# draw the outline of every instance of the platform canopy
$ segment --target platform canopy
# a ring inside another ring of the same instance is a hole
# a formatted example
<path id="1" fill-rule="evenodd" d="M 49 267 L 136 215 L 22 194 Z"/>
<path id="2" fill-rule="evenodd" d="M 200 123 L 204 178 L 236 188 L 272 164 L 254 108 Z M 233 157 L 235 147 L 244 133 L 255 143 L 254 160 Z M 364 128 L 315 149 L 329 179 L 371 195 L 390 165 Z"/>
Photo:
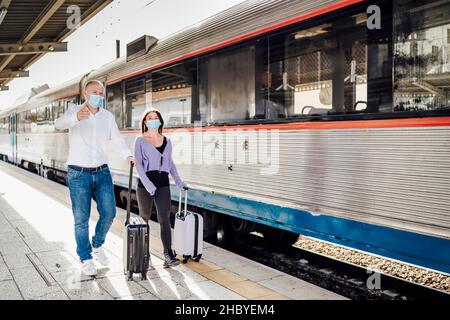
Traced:
<path id="1" fill-rule="evenodd" d="M 67 51 L 67 42 L 62 41 L 66 38 L 80 26 L 94 16 L 113 1 L 111 0 L 0 0 L 0 91 L 8 89 L 7 83 L 16 78 L 30 76 L 26 69 L 44 55 L 48 53 Z"/>

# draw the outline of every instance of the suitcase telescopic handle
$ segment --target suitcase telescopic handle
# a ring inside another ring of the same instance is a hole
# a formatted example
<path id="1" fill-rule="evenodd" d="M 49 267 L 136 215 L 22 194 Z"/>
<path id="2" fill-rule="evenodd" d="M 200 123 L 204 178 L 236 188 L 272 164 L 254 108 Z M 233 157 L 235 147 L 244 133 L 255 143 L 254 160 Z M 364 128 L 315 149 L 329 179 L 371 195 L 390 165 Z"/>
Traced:
<path id="1" fill-rule="evenodd" d="M 181 215 L 181 209 L 182 197 L 182 193 L 183 189 L 180 189 L 179 198 L 179 207 L 178 211 Z M 187 210 L 187 190 L 185 190 L 185 194 L 184 209 L 184 214 L 186 214 Z"/>
<path id="2" fill-rule="evenodd" d="M 131 207 L 131 190 L 132 186 L 133 172 L 134 164 L 132 163 L 131 162 L 130 167 L 129 180 L 127 198 L 127 214 L 125 224 L 126 227 L 129 224 Z"/>

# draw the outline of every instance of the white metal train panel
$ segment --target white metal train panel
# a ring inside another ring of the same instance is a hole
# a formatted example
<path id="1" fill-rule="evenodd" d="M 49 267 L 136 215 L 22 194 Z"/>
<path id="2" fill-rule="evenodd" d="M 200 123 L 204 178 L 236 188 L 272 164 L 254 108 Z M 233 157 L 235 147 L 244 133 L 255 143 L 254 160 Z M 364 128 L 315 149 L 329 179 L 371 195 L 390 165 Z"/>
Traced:
<path id="1" fill-rule="evenodd" d="M 264 145 L 265 139 L 255 131 L 246 137 L 219 131 L 206 131 L 195 135 L 182 130 L 169 133 L 174 145 L 174 159 L 181 177 L 194 187 L 230 195 L 306 210 L 314 214 L 330 215 L 448 238 L 450 237 L 450 127 L 416 127 L 412 128 L 311 130 L 281 130 L 272 137 L 268 134 L 268 144 Z M 66 133 L 54 134 L 36 134 L 26 135 L 30 140 L 25 143 L 25 135 L 18 136 L 19 158 L 39 163 L 43 160 L 48 167 L 53 159 L 55 166 L 64 170 L 68 152 L 68 137 Z M 123 186 L 126 182 L 127 163 L 110 147 L 110 167 Z M 123 136 L 132 150 L 136 133 L 128 133 Z M 269 167 L 274 170 L 273 174 L 266 174 Z"/>
<path id="2" fill-rule="evenodd" d="M 236 163 L 237 153 L 249 153 L 255 141 L 248 139 L 248 151 L 243 150 L 242 142 L 231 143 L 235 148 L 234 160 L 213 162 L 214 154 L 220 160 L 223 146 L 230 147 L 223 133 L 204 132 L 203 145 L 203 164 L 182 164 L 186 159 L 186 152 L 181 151 L 191 148 L 200 158 L 202 152 L 199 147 L 193 148 L 194 142 L 182 137 L 181 133 L 172 133 L 175 148 L 174 153 L 181 176 L 188 181 L 218 192 L 235 194 L 263 201 L 283 201 L 289 206 L 306 210 L 314 214 L 327 214 L 372 223 L 376 223 L 450 238 L 450 127 L 419 127 L 413 128 L 279 131 L 279 157 L 274 157 L 271 163 L 258 163 L 247 156 L 247 164 Z M 265 175 L 261 172 L 272 164 L 279 169 L 274 175 Z M 177 144 L 178 138 L 184 141 Z"/>

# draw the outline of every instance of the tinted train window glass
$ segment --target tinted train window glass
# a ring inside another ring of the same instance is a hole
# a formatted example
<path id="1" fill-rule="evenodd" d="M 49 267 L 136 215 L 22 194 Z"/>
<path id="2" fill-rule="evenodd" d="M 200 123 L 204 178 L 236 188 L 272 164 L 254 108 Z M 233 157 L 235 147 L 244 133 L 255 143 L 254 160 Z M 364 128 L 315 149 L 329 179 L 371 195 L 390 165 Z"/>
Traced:
<path id="1" fill-rule="evenodd" d="M 106 109 L 110 111 L 115 117 L 119 129 L 123 129 L 122 119 L 123 97 L 123 95 L 122 82 L 121 82 L 107 87 L 107 102 Z"/>
<path id="2" fill-rule="evenodd" d="M 198 104 L 196 101 L 197 94 L 194 94 L 194 101 L 193 94 L 197 89 L 197 60 L 193 60 L 185 63 L 179 64 L 169 68 L 152 73 L 151 78 L 151 82 L 147 81 L 148 95 L 151 91 L 151 107 L 157 108 L 161 113 L 165 121 L 165 125 L 169 127 L 186 125 L 192 123 L 192 109 L 198 110 Z"/>
<path id="3" fill-rule="evenodd" d="M 395 84 L 394 97 L 394 111 L 415 111 L 445 109 L 450 108 L 450 1 L 441 1 L 425 2 L 406 0 L 394 1 L 394 61 L 395 69 L 394 80 Z"/>
<path id="4" fill-rule="evenodd" d="M 364 35 L 357 37 L 353 36 L 354 40 L 343 43 L 340 25 L 354 26 L 360 33 L 366 26 L 359 27 L 352 21 L 336 21 L 336 23 L 327 23 L 307 29 L 299 30 L 290 34 L 272 37 L 270 43 L 270 65 L 269 74 L 271 79 L 269 112 L 270 118 L 286 118 L 294 115 L 327 114 L 335 107 L 335 111 L 353 111 L 356 101 L 367 101 L 367 71 L 366 44 Z M 354 17 L 348 20 L 356 20 Z"/>
<path id="5" fill-rule="evenodd" d="M 5 118 L 7 117 L 0 119 L 0 134 L 8 134 L 9 132 L 9 118 Z"/>
<path id="6" fill-rule="evenodd" d="M 367 16 L 366 12 L 348 11 L 345 16 L 326 20 L 315 26 L 300 28 L 271 36 L 269 42 L 268 102 L 266 106 L 266 118 L 274 119 L 298 116 L 339 114 L 346 113 L 378 112 L 381 107 L 392 108 L 392 81 L 390 40 L 391 34 L 389 8 L 383 9 L 384 18 L 382 30 L 371 31 L 367 27 Z"/>
<path id="7" fill-rule="evenodd" d="M 45 133 L 54 131 L 54 123 L 52 119 L 52 110 L 51 105 L 47 106 L 43 106 L 38 108 L 34 111 L 33 109 L 31 114 L 27 115 L 27 121 L 31 123 L 31 133 Z"/>
<path id="8" fill-rule="evenodd" d="M 53 113 L 56 120 L 58 118 L 61 117 L 64 113 L 65 112 L 64 107 L 66 102 L 65 100 L 61 100 L 56 102 L 53 104 Z"/>
<path id="9" fill-rule="evenodd" d="M 200 59 L 199 62 L 199 105 L 201 116 L 201 120 L 205 122 L 226 122 L 247 120 L 255 117 L 255 45 L 249 45 L 212 54 Z"/>
<path id="10" fill-rule="evenodd" d="M 21 112 L 16 115 L 17 120 L 17 132 L 20 133 L 24 133 L 25 131 L 25 126 L 26 112 Z"/>
<path id="11" fill-rule="evenodd" d="M 45 107 L 40 107 L 36 109 L 36 124 L 41 126 L 46 119 L 46 112 Z"/>
<path id="12" fill-rule="evenodd" d="M 139 78 L 130 80 L 125 83 L 125 106 L 124 129 L 139 129 L 140 125 L 140 119 L 145 109 L 146 104 L 145 95 L 145 78 Z"/>
<path id="13" fill-rule="evenodd" d="M 75 96 L 75 97 L 70 98 L 66 101 L 65 102 L 64 107 L 64 111 L 65 111 L 71 107 L 71 106 L 78 105 L 79 103 L 79 96 Z"/>

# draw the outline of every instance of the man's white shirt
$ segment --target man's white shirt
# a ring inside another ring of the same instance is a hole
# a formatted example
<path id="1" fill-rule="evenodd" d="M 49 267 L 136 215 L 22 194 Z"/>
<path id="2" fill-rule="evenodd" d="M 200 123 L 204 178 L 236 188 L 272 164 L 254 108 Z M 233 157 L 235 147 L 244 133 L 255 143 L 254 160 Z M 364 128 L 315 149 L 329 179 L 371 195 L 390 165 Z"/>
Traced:
<path id="1" fill-rule="evenodd" d="M 102 108 L 94 115 L 90 114 L 89 118 L 81 121 L 77 120 L 77 113 L 85 106 L 81 105 L 74 105 L 69 108 L 62 117 L 58 118 L 55 122 L 55 128 L 59 130 L 69 129 L 69 154 L 66 164 L 92 168 L 100 166 L 108 163 L 108 143 L 112 143 L 115 150 L 125 159 L 133 155 L 121 135 L 114 117 L 109 111 Z"/>

